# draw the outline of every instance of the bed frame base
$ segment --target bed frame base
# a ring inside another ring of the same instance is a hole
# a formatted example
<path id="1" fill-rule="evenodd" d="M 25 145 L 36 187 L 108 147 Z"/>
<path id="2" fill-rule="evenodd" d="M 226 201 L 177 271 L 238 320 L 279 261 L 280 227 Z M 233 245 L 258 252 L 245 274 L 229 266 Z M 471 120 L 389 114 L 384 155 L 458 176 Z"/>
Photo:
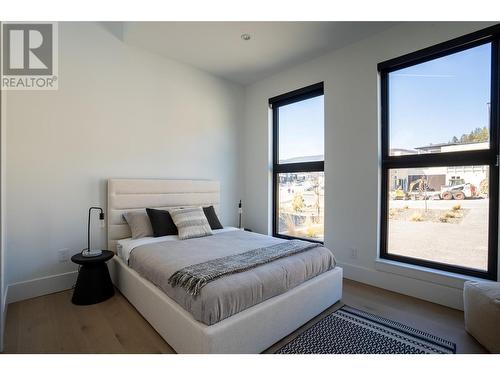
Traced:
<path id="1" fill-rule="evenodd" d="M 341 299 L 342 295 L 342 269 L 338 267 L 320 275 L 278 296 L 272 298 L 210 326 L 197 321 L 179 305 L 158 288 L 140 276 L 119 258 L 115 256 L 109 263 L 112 278 L 115 285 L 128 300 L 177 353 L 260 353 L 304 324 Z"/>

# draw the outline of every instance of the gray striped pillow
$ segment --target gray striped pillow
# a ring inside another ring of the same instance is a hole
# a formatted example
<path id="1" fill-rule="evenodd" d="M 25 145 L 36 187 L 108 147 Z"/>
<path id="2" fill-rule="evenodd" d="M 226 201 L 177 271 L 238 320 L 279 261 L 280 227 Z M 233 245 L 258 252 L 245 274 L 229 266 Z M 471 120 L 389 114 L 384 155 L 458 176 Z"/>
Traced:
<path id="1" fill-rule="evenodd" d="M 178 230 L 178 235 L 181 240 L 192 238 L 202 237 L 212 235 L 212 231 L 209 223 L 201 206 L 196 208 L 175 209 L 169 210 L 172 219 Z"/>

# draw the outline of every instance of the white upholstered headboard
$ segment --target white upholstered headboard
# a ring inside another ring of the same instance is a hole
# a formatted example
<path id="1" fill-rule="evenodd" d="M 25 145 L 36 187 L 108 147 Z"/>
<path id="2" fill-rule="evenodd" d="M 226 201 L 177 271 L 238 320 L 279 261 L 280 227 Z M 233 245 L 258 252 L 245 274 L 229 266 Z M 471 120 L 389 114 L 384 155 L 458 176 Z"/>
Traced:
<path id="1" fill-rule="evenodd" d="M 155 179 L 108 179 L 107 216 L 107 238 L 109 250 L 116 251 L 116 240 L 131 237 L 130 230 L 123 217 L 123 213 L 146 208 L 157 208 L 162 209 L 178 207 L 199 206 L 206 206 L 213 205 L 219 215 L 220 193 L 220 185 L 218 181 L 198 180 L 177 180 Z"/>

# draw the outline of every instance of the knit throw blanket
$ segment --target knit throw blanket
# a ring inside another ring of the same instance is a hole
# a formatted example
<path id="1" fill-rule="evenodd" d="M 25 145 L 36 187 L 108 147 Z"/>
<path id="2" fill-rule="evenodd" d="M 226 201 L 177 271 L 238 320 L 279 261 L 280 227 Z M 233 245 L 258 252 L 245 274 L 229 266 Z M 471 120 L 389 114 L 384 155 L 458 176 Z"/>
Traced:
<path id="1" fill-rule="evenodd" d="M 189 266 L 175 272 L 168 280 L 169 284 L 174 287 L 179 286 L 185 289 L 187 293 L 194 296 L 198 295 L 203 287 L 210 282 L 223 276 L 241 272 L 248 270 L 263 264 L 268 263 L 277 259 L 289 256 L 320 246 L 320 244 L 297 240 L 291 240 L 282 243 L 252 250 L 242 253 L 228 256 Z"/>

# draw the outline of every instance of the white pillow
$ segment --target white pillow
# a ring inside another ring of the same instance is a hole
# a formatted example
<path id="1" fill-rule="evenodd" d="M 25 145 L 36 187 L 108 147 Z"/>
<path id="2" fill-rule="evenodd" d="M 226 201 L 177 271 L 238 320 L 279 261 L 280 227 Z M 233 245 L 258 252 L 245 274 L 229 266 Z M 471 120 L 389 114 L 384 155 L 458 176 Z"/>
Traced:
<path id="1" fill-rule="evenodd" d="M 127 212 L 122 215 L 128 224 L 131 230 L 132 235 L 132 239 L 137 239 L 145 237 L 153 237 L 153 231 L 150 220 L 147 214 L 145 209 L 141 210 Z"/>
<path id="2" fill-rule="evenodd" d="M 173 209 L 169 211 L 173 221 L 178 230 L 178 235 L 181 240 L 192 238 L 202 237 L 212 235 L 212 230 L 203 210 L 200 206 L 195 208 Z"/>

